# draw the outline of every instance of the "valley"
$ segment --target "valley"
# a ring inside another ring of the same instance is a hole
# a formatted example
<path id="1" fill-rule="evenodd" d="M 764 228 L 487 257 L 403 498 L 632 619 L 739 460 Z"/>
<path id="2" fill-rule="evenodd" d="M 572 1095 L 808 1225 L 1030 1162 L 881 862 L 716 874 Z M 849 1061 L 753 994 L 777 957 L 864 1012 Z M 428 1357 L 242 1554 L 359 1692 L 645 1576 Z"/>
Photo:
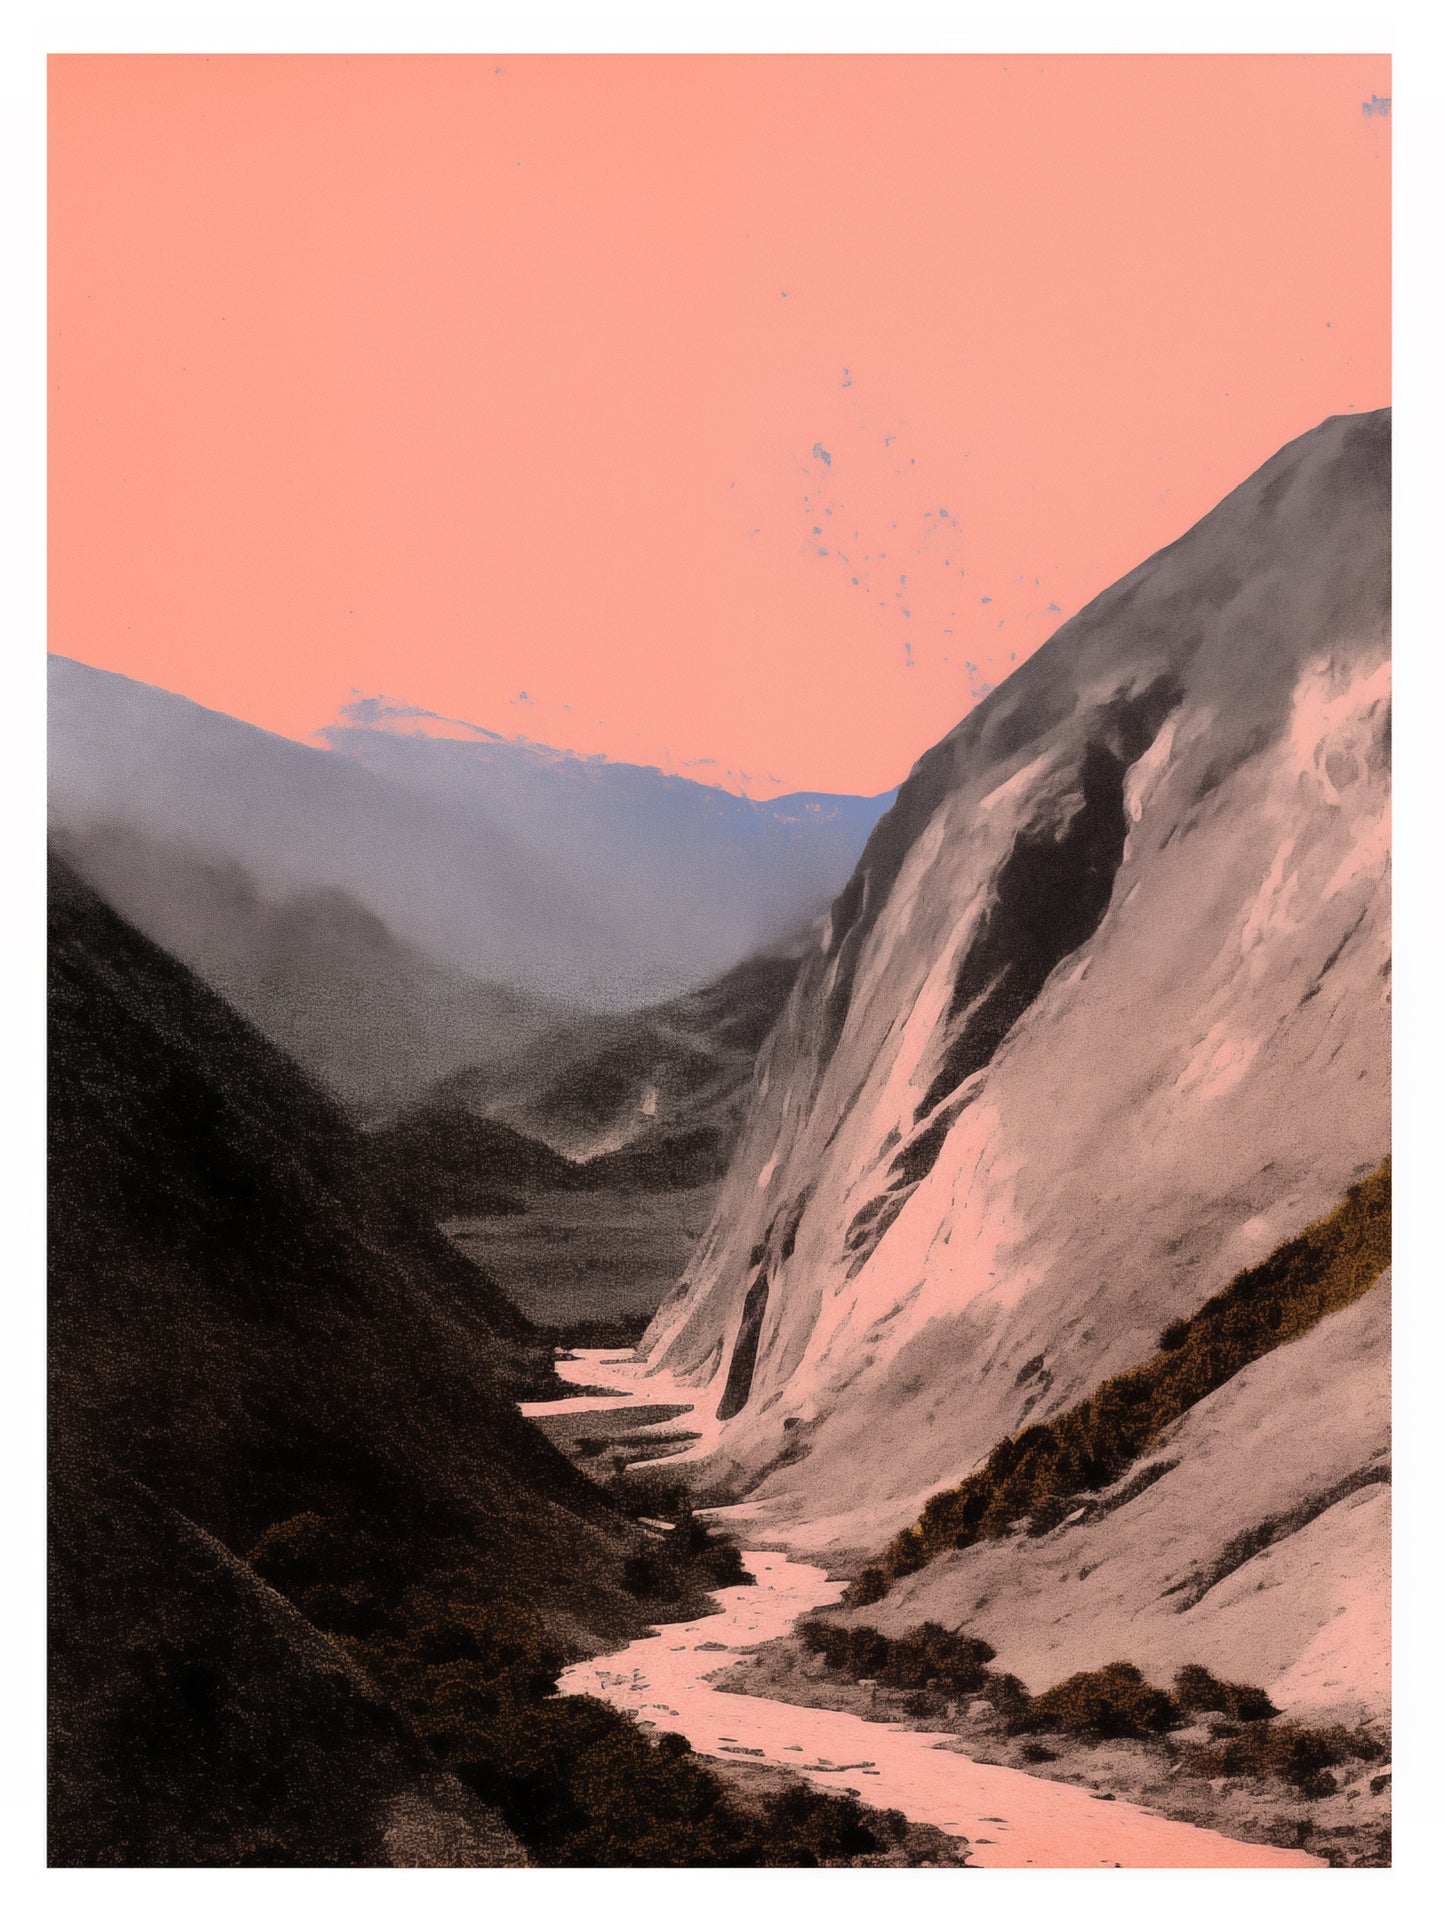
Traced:
<path id="1" fill-rule="evenodd" d="M 758 1651 L 786 1639 L 800 1616 L 838 1604 L 846 1589 L 822 1569 L 777 1551 L 755 1550 L 742 1554 L 752 1584 L 717 1591 L 715 1614 L 661 1626 L 625 1646 L 564 1669 L 557 1685 L 562 1695 L 595 1695 L 658 1733 L 682 1734 L 699 1755 L 796 1775 L 818 1788 L 844 1790 L 874 1809 L 892 1810 L 967 1842 L 971 1867 L 1101 1867 L 1240 1868 L 1319 1866 L 1305 1850 L 1238 1838 L 1170 1816 L 1167 1790 L 1152 1789 L 1165 1802 L 1146 1807 L 1101 1791 L 1021 1772 L 992 1750 L 981 1759 L 965 1750 L 953 1721 L 920 1730 L 874 1712 L 855 1712 L 856 1687 L 801 1707 L 759 1670 Z M 672 1379 L 645 1376 L 631 1351 L 581 1351 L 558 1361 L 559 1374 L 571 1387 L 609 1391 L 605 1396 L 523 1406 L 550 1429 L 567 1424 L 566 1448 L 585 1440 L 587 1424 L 600 1425 L 599 1437 L 626 1453 L 628 1433 L 619 1403 L 672 1411 L 685 1424 L 689 1407 Z M 706 1512 L 725 1527 L 728 1510 Z"/>
<path id="2" fill-rule="evenodd" d="M 1085 606 L 877 800 L 809 794 L 763 803 L 362 702 L 321 752 L 69 661 L 54 662 L 49 1037 L 53 1855 L 63 1866 L 1297 1868 L 1389 1865 L 1391 1407 L 1389 414 L 1332 417 L 1280 451 L 1194 527 Z"/>
<path id="3" fill-rule="evenodd" d="M 556 1191 L 539 1194 L 519 1213 L 446 1218 L 441 1227 L 458 1249 L 488 1275 L 535 1322 L 569 1341 L 579 1325 L 596 1332 L 611 1326 L 641 1334 L 658 1303 L 684 1270 L 711 1215 L 715 1189 L 705 1185 L 698 1189 Z"/>

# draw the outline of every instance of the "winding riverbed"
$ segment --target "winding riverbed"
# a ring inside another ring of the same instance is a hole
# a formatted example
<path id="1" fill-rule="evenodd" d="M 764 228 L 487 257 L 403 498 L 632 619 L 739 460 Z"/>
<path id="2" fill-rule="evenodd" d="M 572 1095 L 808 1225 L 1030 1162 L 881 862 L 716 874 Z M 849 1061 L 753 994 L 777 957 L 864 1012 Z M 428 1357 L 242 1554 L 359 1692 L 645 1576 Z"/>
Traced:
<path id="1" fill-rule="evenodd" d="M 850 1790 L 871 1807 L 895 1810 L 969 1840 L 972 1864 L 985 1867 L 1309 1868 L 1324 1865 L 1306 1853 L 1243 1842 L 1122 1801 L 1097 1799 L 1087 1791 L 957 1753 L 938 1733 L 716 1689 L 707 1678 L 738 1663 L 763 1643 L 788 1634 L 798 1616 L 842 1594 L 823 1569 L 760 1550 L 743 1555 L 755 1584 L 715 1592 L 721 1614 L 659 1627 L 652 1635 L 564 1670 L 559 1685 L 564 1694 L 593 1694 L 656 1728 L 681 1733 L 698 1752 L 740 1762 L 790 1768 L 816 1787 Z M 686 1397 L 667 1377 L 643 1378 L 641 1365 L 624 1351 L 586 1351 L 558 1363 L 559 1374 L 585 1388 L 614 1393 L 523 1407 L 532 1415 L 617 1409 L 619 1400 L 686 1406 Z"/>

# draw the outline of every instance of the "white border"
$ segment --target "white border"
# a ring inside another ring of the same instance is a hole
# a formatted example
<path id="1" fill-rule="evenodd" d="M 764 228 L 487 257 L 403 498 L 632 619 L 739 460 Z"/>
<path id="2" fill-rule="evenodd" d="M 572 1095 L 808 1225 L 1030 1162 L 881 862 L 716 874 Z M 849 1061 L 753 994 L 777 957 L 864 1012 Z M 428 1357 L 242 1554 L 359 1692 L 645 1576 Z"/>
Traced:
<path id="1" fill-rule="evenodd" d="M 8 1019 L 0 1140 L 11 1256 L 6 1287 L 10 1482 L 6 1592 L 10 1601 L 5 1873 L 16 1905 L 179 1906 L 196 1895 L 235 1906 L 258 1891 L 244 1879 L 212 1872 L 204 1889 L 178 1871 L 42 1873 L 42 1503 L 40 1484 L 42 957 L 44 306 L 43 54 L 48 51 L 1161 52 L 1393 52 L 1396 158 L 1397 506 L 1398 698 L 1397 853 L 1404 877 L 1397 892 L 1397 1241 L 1398 1534 L 1396 1595 L 1398 1771 L 1396 1868 L 1389 1873 L 1096 1875 L 797 1873 L 590 1874 L 584 1886 L 555 1871 L 490 1876 L 345 1872 L 332 1891 L 354 1907 L 413 1901 L 563 1910 L 581 1895 L 590 1906 L 787 1907 L 906 1901 L 911 1908 L 960 1897 L 1025 1909 L 1166 1902 L 1178 1910 L 1265 1902 L 1276 1908 L 1391 1902 L 1436 1888 L 1441 1815 L 1441 1500 L 1436 1438 L 1442 1357 L 1441 1148 L 1441 836 L 1437 771 L 1445 695 L 1433 560 L 1445 514 L 1440 475 L 1445 443 L 1437 337 L 1445 312 L 1440 256 L 1441 41 L 1423 6 L 1221 4 L 1186 8 L 1115 4 L 970 7 L 757 4 L 486 7 L 304 3 L 23 5 L 0 28 L 0 180 L 4 180 L 4 257 L 22 294 L 3 303 L 4 573 L 12 606 L 4 682 L 14 717 L 0 769 L 7 918 L 0 944 Z M 265 1898 L 287 1907 L 327 1890 L 287 1879 L 266 1883 Z"/>
<path id="2" fill-rule="evenodd" d="M 1397 44 L 1396 7 L 1323 0 L 1311 6 L 1299 0 L 1218 0 L 1218 4 L 1165 8 L 1107 0 L 1084 6 L 1072 0 L 1031 0 L 1008 6 L 940 5 L 924 0 L 890 0 L 886 7 L 849 0 L 742 0 L 685 7 L 648 0 L 514 6 L 463 4 L 458 0 L 416 0 L 409 5 L 323 0 L 255 0 L 211 0 L 204 6 L 169 0 L 106 4 L 104 0 L 57 0 L 28 9 L 36 30 L 30 42 L 51 52 L 314 52 L 924 52 L 1079 52 L 1354 53 L 1387 50 Z"/>

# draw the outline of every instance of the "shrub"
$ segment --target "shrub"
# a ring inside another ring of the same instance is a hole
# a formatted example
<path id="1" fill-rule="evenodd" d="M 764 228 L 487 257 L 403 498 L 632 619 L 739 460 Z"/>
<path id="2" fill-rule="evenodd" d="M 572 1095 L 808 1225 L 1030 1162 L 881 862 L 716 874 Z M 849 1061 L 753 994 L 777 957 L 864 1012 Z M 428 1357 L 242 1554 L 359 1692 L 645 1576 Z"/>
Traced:
<path id="1" fill-rule="evenodd" d="M 1037 1727 L 1051 1722 L 1068 1731 L 1105 1737 L 1140 1737 L 1167 1729 L 1175 1719 L 1174 1703 L 1168 1693 L 1148 1683 L 1134 1665 L 1118 1661 L 1096 1671 L 1080 1672 L 1038 1696 L 1030 1713 Z"/>
<path id="2" fill-rule="evenodd" d="M 629 1557 L 624 1564 L 621 1577 L 622 1586 L 630 1595 L 643 1600 L 673 1600 L 679 1593 L 678 1579 L 672 1563 L 661 1553 L 644 1552 Z"/>
<path id="3" fill-rule="evenodd" d="M 983 1687 L 985 1667 L 996 1654 L 988 1643 L 928 1621 L 901 1638 L 892 1638 L 869 1626 L 844 1627 L 815 1616 L 801 1618 L 794 1632 L 808 1651 L 822 1654 L 827 1665 L 859 1679 L 872 1679 L 903 1690 L 924 1690 L 930 1683 L 953 1695 L 975 1694 Z"/>
<path id="4" fill-rule="evenodd" d="M 1033 1705 L 1029 1691 L 1018 1677 L 1007 1672 L 989 1673 L 982 1686 L 981 1698 L 993 1708 L 1006 1729 L 1012 1732 L 1027 1726 Z"/>
<path id="5" fill-rule="evenodd" d="M 1264 1720 L 1279 1713 L 1264 1690 L 1252 1685 L 1237 1684 L 1220 1679 L 1202 1665 L 1186 1665 L 1177 1672 L 1173 1687 L 1174 1700 L 1181 1713 L 1189 1715 L 1211 1712 L 1219 1712 L 1236 1721 Z"/>
<path id="6" fill-rule="evenodd" d="M 823 1795 L 801 1784 L 784 1789 L 768 1806 L 767 1819 L 773 1841 L 790 1840 L 823 1861 L 876 1853 L 886 1845 L 869 1825 L 858 1803 L 848 1796 Z"/>
<path id="7" fill-rule="evenodd" d="M 1372 1757 L 1380 1753 L 1380 1745 L 1367 1735 L 1338 1728 L 1312 1730 L 1286 1724 L 1256 1720 L 1247 1722 L 1234 1734 L 1191 1752 L 1186 1762 L 1193 1773 L 1209 1776 L 1276 1776 L 1301 1789 L 1311 1799 L 1333 1794 L 1338 1786 L 1328 1767 L 1352 1757 Z"/>
<path id="8" fill-rule="evenodd" d="M 871 1565 L 864 1568 L 853 1580 L 849 1587 L 847 1598 L 850 1605 L 861 1606 L 881 1600 L 891 1586 L 893 1578 L 879 1566 Z"/>

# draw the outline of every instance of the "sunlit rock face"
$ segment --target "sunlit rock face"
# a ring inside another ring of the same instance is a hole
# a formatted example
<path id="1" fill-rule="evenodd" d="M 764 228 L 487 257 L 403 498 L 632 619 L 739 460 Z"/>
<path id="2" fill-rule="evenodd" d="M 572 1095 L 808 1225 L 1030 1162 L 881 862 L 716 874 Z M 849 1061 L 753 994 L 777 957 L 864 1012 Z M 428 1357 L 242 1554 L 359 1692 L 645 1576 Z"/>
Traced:
<path id="1" fill-rule="evenodd" d="M 649 1332 L 645 1354 L 687 1380 L 708 1428 L 710 1490 L 752 1501 L 754 1529 L 841 1562 L 873 1548 L 1019 1426 L 1050 1415 L 1153 1352 L 1160 1331 L 1330 1207 L 1388 1152 L 1389 413 L 1335 418 L 1286 447 L 1184 537 L 1099 596 L 917 764 L 834 906 L 755 1072 L 752 1110 L 710 1230 Z"/>

